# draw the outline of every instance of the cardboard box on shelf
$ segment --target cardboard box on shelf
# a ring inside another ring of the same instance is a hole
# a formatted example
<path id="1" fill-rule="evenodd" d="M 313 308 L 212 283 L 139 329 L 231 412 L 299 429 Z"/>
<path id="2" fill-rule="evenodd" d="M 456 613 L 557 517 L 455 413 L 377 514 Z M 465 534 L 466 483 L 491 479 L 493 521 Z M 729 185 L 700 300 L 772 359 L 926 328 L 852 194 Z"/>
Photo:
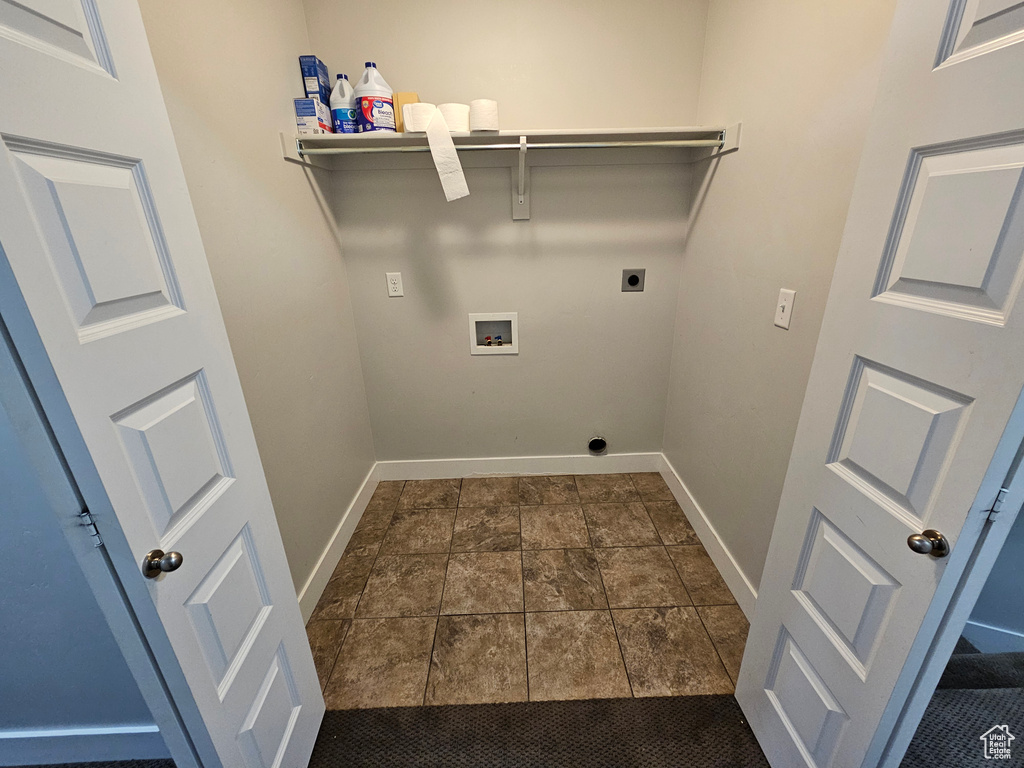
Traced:
<path id="1" fill-rule="evenodd" d="M 403 107 L 405 104 L 418 103 L 419 99 L 418 94 L 414 92 L 395 92 L 393 95 L 393 102 L 396 118 L 396 128 L 398 132 L 404 132 L 406 129 L 404 124 Z"/>
<path id="2" fill-rule="evenodd" d="M 332 122 L 329 108 L 318 98 L 298 98 L 294 100 L 297 126 L 297 134 L 303 135 L 333 133 Z"/>
<path id="3" fill-rule="evenodd" d="M 299 57 L 300 68 L 304 84 L 304 91 L 307 98 L 318 97 L 323 104 L 329 104 L 331 85 L 326 65 L 316 55 L 304 55 Z"/>

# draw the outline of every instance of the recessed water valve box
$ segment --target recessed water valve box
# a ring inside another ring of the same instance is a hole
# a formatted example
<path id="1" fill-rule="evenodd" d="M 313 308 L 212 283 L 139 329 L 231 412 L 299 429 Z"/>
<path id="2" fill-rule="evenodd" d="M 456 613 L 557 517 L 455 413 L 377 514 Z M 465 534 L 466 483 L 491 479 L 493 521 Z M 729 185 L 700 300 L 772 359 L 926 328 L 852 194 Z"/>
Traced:
<path id="1" fill-rule="evenodd" d="M 469 313 L 470 341 L 470 350 L 472 355 L 493 355 L 497 354 L 514 355 L 518 354 L 518 324 L 517 313 L 512 312 L 504 313 Z"/>

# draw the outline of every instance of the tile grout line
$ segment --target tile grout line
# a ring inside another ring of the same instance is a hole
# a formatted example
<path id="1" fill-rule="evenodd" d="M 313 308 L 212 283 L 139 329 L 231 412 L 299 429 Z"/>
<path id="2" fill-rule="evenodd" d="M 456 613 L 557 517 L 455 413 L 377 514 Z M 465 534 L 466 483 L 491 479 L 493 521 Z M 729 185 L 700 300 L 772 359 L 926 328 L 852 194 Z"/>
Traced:
<path id="1" fill-rule="evenodd" d="M 329 685 L 333 672 L 337 665 L 337 662 L 340 657 L 341 651 L 347 639 L 352 627 L 352 619 L 347 619 L 349 626 L 345 631 L 345 635 L 342 639 L 342 641 L 338 646 L 337 651 L 334 656 L 334 661 L 332 662 L 330 670 L 327 675 L 322 690 L 322 695 L 325 693 Z M 341 619 L 337 621 L 345 622 L 346 619 Z"/>
<path id="2" fill-rule="evenodd" d="M 369 577 L 371 575 L 379 557 L 383 544 L 383 537 L 382 537 L 373 561 L 365 579 L 351 617 L 349 626 L 335 656 L 335 658 L 323 689 L 322 694 L 326 692 L 330 685 L 331 679 L 336 668 L 345 644 L 351 635 L 359 605 L 365 592 Z M 399 502 L 401 495 L 404 491 L 404 487 L 407 481 L 402 481 L 402 488 L 388 518 L 388 522 L 384 529 L 384 536 L 385 536 L 393 518 Z M 343 552 L 342 559 L 346 555 Z M 380 482 L 377 483 L 379 488 Z M 377 488 L 373 490 L 376 492 Z"/>
<path id="3" fill-rule="evenodd" d="M 697 544 L 686 545 L 674 544 L 668 544 L 665 540 L 663 535 L 651 516 L 648 508 L 647 507 L 647 501 L 642 501 L 643 505 L 662 542 L 667 556 L 675 571 L 690 601 L 690 605 L 696 609 L 697 605 L 693 598 L 689 588 L 687 586 L 683 575 L 671 554 L 668 550 L 668 547 L 672 546 L 676 547 L 693 546 L 693 547 L 702 546 L 698 540 Z M 683 515 L 684 521 L 686 518 L 685 514 L 676 501 L 677 508 L 678 506 Z M 685 521 L 692 530 L 692 525 L 690 525 L 688 520 Z"/>
<path id="4" fill-rule="evenodd" d="M 368 583 L 369 577 L 372 573 L 380 556 L 384 541 L 400 502 L 401 496 L 404 492 L 407 481 L 403 481 L 402 489 L 399 493 L 398 499 L 396 499 L 395 504 L 388 519 L 387 525 L 384 526 L 384 533 L 378 546 L 377 550 L 374 555 L 374 560 L 368 573 L 362 589 L 353 611 L 352 619 L 355 620 L 358 609 L 364 595 L 366 586 Z"/>
<path id="5" fill-rule="evenodd" d="M 451 561 L 455 525 L 457 521 L 459 504 L 461 500 L 462 478 L 459 478 L 459 497 L 456 501 L 455 513 L 453 517 L 451 531 L 447 553 L 444 578 L 435 621 L 435 631 L 432 640 L 430 652 L 427 661 L 427 675 L 423 695 L 423 706 L 427 706 L 426 699 L 429 688 L 429 681 L 432 670 L 432 664 L 443 604 L 443 598 L 447 581 L 448 571 Z"/>
<path id="6" fill-rule="evenodd" d="M 628 666 L 625 662 L 625 655 L 622 646 L 622 642 L 618 630 L 617 624 L 615 620 L 614 614 L 610 608 L 609 613 L 612 622 L 613 628 L 620 651 L 620 656 L 623 662 L 623 667 L 627 677 L 627 681 L 629 685 L 632 698 L 638 698 L 635 693 Z"/>
<path id="7" fill-rule="evenodd" d="M 563 608 L 549 608 L 528 610 L 488 611 L 477 611 L 446 614 L 392 615 L 387 615 L 363 617 L 357 620 L 347 619 L 330 619 L 322 621 L 361 621 L 385 619 L 420 618 L 429 618 L 433 616 L 438 616 L 442 618 L 460 616 L 488 616 L 511 615 L 526 613 L 569 613 L 591 611 L 624 610 L 636 610 L 679 607 L 677 608 L 697 608 L 738 607 L 736 603 L 698 605 L 673 603 L 660 603 L 653 605 L 624 605 L 611 608 L 583 608 L 579 609 Z"/>
<path id="8" fill-rule="evenodd" d="M 584 522 L 587 533 L 588 542 L 589 546 L 587 548 L 592 549 L 596 548 L 590 530 L 589 524 L 581 497 L 580 510 L 580 512 Z M 576 476 L 573 476 L 574 484 L 576 483 Z M 577 495 L 579 498 L 579 491 L 577 485 Z M 602 587 L 604 590 L 603 580 L 602 578 Z M 606 601 L 607 599 L 607 593 L 606 595 Z"/>
<path id="9" fill-rule="evenodd" d="M 733 686 L 733 693 L 735 693 L 735 689 L 736 681 L 732 679 L 732 676 L 726 665 L 716 642 L 708 629 L 706 624 L 697 607 L 698 606 L 694 606 L 694 610 L 706 634 L 711 642 L 713 647 L 722 667 Z"/>
<path id="10" fill-rule="evenodd" d="M 669 556 L 669 560 L 672 564 L 672 569 L 676 571 L 676 576 L 683 587 L 683 591 L 695 611 L 696 607 L 696 603 L 693 602 L 693 595 L 690 594 L 690 588 L 686 586 L 686 581 L 683 577 L 683 575 L 676 564 L 676 560 L 669 551 L 669 546 L 681 546 L 665 544 L 665 537 L 662 536 L 662 531 L 657 530 L 657 524 L 655 523 L 653 528 L 657 531 L 657 535 L 665 547 L 665 554 Z M 643 506 L 644 510 L 647 510 L 647 503 L 644 501 Z M 647 511 L 647 517 L 650 517 L 650 511 Z M 651 522 L 654 522 L 654 518 L 651 516 Z M 681 545 L 691 547 L 695 545 Z M 683 516 L 685 519 L 686 515 L 684 512 Z M 683 510 L 681 506 L 679 510 Z"/>
<path id="11" fill-rule="evenodd" d="M 683 591 L 686 595 L 686 599 L 690 601 L 690 605 L 695 607 L 692 596 L 686 586 L 686 582 L 683 581 L 683 575 L 676 566 L 676 562 L 672 557 L 672 553 L 668 551 L 670 546 L 674 546 L 667 543 L 661 529 L 650 515 L 650 511 L 647 507 L 647 503 L 640 492 L 638 487 L 637 492 L 640 496 L 640 502 L 643 506 L 643 510 L 647 513 L 647 517 L 653 526 L 659 540 L 662 541 L 662 548 L 665 552 L 665 556 L 669 558 L 669 562 L 676 574 L 676 578 L 683 587 Z M 630 475 L 630 480 L 633 481 L 633 475 Z M 632 487 L 636 487 L 635 481 Z M 687 517 L 684 512 L 683 517 Z M 682 512 L 682 506 L 679 511 Z"/>
<path id="12" fill-rule="evenodd" d="M 618 629 L 611 608 L 611 603 L 604 580 L 602 571 L 600 566 L 600 562 L 596 557 L 595 552 L 595 560 L 598 566 L 598 573 L 601 580 L 602 589 L 605 595 L 607 608 L 620 653 L 620 659 L 623 665 L 623 671 L 625 672 L 630 691 L 631 698 L 637 698 L 633 689 L 633 686 L 628 667 L 626 663 L 621 640 L 619 636 Z M 584 511 L 583 516 L 585 525 L 587 529 L 588 538 L 593 546 L 593 539 L 590 532 L 589 522 Z M 632 486 L 632 478 L 630 477 L 630 483 Z"/>
<path id="13" fill-rule="evenodd" d="M 520 543 L 519 548 L 521 568 L 521 578 L 523 598 L 523 619 L 524 641 L 524 658 L 526 674 L 526 684 L 527 702 L 531 701 L 530 694 L 529 663 L 528 638 L 526 624 L 525 574 L 525 567 L 522 531 L 521 506 L 521 477 L 517 476 L 516 480 L 517 498 L 520 504 L 517 508 L 518 512 Z"/>
<path id="14" fill-rule="evenodd" d="M 661 532 L 656 523 L 655 524 L 652 516 L 651 518 L 650 512 L 647 506 L 647 501 L 643 499 L 642 494 L 641 495 L 642 502 L 647 513 L 658 534 L 662 541 L 669 559 L 673 566 L 681 583 L 682 583 L 687 595 L 690 600 L 690 604 L 696 609 L 697 608 L 697 604 L 693 599 L 691 592 L 685 581 L 683 575 L 675 561 L 670 552 L 668 552 L 668 547 L 679 547 L 677 548 L 686 547 L 703 547 L 699 540 L 696 544 L 669 544 L 665 541 L 664 537 Z M 670 500 L 675 502 L 680 511 L 683 515 L 684 520 L 686 520 L 688 526 L 692 531 L 692 525 L 686 517 L 685 513 L 681 507 L 675 499 Z M 652 503 L 655 503 L 663 500 L 652 500 Z M 669 501 L 668 499 L 663 501 Z M 716 647 L 716 653 L 717 651 L 717 645 Z M 713 638 L 712 641 L 714 643 Z M 734 600 L 735 603 L 735 597 Z"/>
<path id="15" fill-rule="evenodd" d="M 738 605 L 732 592 L 725 583 L 726 590 L 733 599 L 731 602 L 725 603 L 701 603 L 700 606 L 711 605 Z M 685 580 L 674 558 L 673 558 L 669 552 L 669 557 L 675 567 L 681 581 L 683 581 L 684 587 L 690 595 L 690 590 L 686 585 Z M 672 545 L 677 548 L 690 547 L 700 547 L 703 549 L 702 545 L 698 544 L 699 545 Z M 721 580 L 721 574 L 712 561 L 711 567 Z M 695 608 L 698 604 L 693 600 L 691 594 L 691 601 Z"/>
<path id="16" fill-rule="evenodd" d="M 669 544 L 665 538 L 650 512 L 648 505 L 650 503 L 665 503 L 669 502 L 674 503 L 679 510 L 688 526 L 692 531 L 692 526 L 678 502 L 669 491 L 669 497 L 664 499 L 646 499 L 641 491 L 637 488 L 632 476 L 633 473 L 629 473 L 630 480 L 633 481 L 633 485 L 640 497 L 641 502 L 664 547 L 675 546 L 698 546 L 701 544 L 692 545 Z M 678 573 L 678 569 L 676 569 L 681 582 L 683 577 Z M 671 555 L 665 551 L 669 556 L 671 561 Z M 673 567 L 675 567 L 674 560 Z M 686 588 L 684 582 L 684 589 Z M 687 594 L 689 598 L 688 590 Z"/>
<path id="17" fill-rule="evenodd" d="M 647 506 L 647 502 L 643 500 L 641 495 L 641 503 L 644 507 L 646 513 L 648 517 L 651 521 L 654 528 L 660 540 L 665 547 L 669 546 L 665 540 L 664 536 L 657 525 L 654 521 Z"/>
<path id="18" fill-rule="evenodd" d="M 614 614 L 611 609 L 610 600 L 607 594 L 607 589 L 605 586 L 606 595 L 606 599 L 608 599 L 609 611 L 620 652 L 623 662 L 623 666 L 626 673 L 632 697 L 637 698 L 629 671 L 629 668 L 625 661 L 625 655 Z M 630 483 L 639 497 L 639 492 L 636 488 L 631 475 L 627 474 Z M 600 568 L 600 561 L 598 561 L 599 571 L 602 581 L 602 587 L 604 584 L 603 573 Z M 652 520 L 651 523 L 661 541 L 661 536 Z M 644 506 L 645 514 L 647 513 L 646 506 Z"/>
<path id="19" fill-rule="evenodd" d="M 696 604 L 693 599 L 692 595 L 675 560 L 672 556 L 671 552 L 668 552 L 668 547 L 666 546 L 666 553 L 669 558 L 671 564 L 684 588 L 691 605 L 696 608 Z"/>
<path id="20" fill-rule="evenodd" d="M 682 574 L 674 559 L 668 551 L 666 546 L 666 553 L 682 584 L 690 601 L 695 613 L 712 645 L 727 676 L 733 683 L 734 693 L 736 683 L 725 664 L 718 646 L 710 632 L 698 608 L 707 606 L 698 606 L 694 600 L 686 584 Z M 684 545 L 682 546 L 702 546 L 701 545 Z"/>

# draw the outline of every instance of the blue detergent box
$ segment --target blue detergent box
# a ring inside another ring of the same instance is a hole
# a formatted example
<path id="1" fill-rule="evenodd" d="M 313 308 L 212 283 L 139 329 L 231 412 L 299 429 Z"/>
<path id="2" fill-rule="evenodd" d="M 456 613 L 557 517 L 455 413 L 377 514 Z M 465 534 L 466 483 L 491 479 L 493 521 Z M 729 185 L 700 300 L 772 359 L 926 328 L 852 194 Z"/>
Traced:
<path id="1" fill-rule="evenodd" d="M 304 55 L 299 57 L 299 61 L 305 89 L 306 98 L 318 97 L 323 104 L 329 104 L 331 88 L 327 66 L 316 55 Z"/>
<path id="2" fill-rule="evenodd" d="M 303 135 L 333 133 L 332 119 L 329 108 L 315 96 L 311 98 L 300 98 L 294 99 L 297 128 L 297 134 Z"/>

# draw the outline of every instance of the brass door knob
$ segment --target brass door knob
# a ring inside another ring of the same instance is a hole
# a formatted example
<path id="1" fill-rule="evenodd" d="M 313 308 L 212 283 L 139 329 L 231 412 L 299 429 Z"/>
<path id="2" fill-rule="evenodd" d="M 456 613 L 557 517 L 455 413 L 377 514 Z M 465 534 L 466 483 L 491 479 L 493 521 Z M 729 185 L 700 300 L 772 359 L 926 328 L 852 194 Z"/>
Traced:
<path id="1" fill-rule="evenodd" d="M 171 572 L 177 570 L 181 565 L 183 561 L 183 556 L 177 552 L 169 552 L 165 553 L 161 550 L 155 549 L 146 554 L 142 563 L 142 569 L 143 575 L 147 578 L 156 578 L 161 572 Z"/>
<path id="2" fill-rule="evenodd" d="M 907 542 L 911 550 L 918 554 L 929 555 L 938 558 L 946 557 L 950 552 L 950 547 L 948 541 L 942 533 L 933 529 L 928 529 L 919 534 L 913 534 L 908 537 Z"/>

